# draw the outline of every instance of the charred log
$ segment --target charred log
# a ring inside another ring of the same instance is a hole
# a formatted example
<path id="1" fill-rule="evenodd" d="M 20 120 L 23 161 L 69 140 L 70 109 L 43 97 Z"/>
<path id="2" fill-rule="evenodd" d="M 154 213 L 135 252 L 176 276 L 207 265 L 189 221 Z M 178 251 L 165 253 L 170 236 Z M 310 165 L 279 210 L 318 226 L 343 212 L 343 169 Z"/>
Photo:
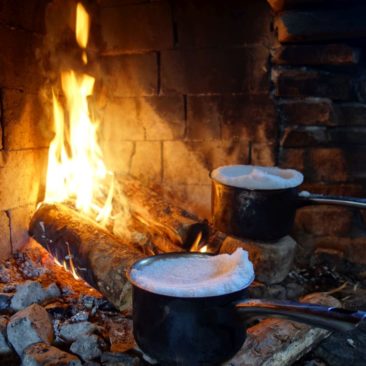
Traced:
<path id="1" fill-rule="evenodd" d="M 36 211 L 31 220 L 29 231 L 30 235 L 45 248 L 62 264 L 69 270 L 84 280 L 99 291 L 120 310 L 125 310 L 131 306 L 131 287 L 126 278 L 126 272 L 135 261 L 143 257 L 143 254 L 134 248 L 133 242 L 127 243 L 122 242 L 112 235 L 105 229 L 88 218 L 62 204 L 42 204 Z"/>

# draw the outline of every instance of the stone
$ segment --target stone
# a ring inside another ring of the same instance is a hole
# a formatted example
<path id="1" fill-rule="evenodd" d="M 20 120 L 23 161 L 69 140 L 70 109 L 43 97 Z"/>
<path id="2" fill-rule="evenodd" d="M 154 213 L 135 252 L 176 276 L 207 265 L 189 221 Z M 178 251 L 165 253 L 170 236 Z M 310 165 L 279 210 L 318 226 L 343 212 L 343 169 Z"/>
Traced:
<path id="1" fill-rule="evenodd" d="M 0 20 L 2 24 L 7 24 L 8 26 L 15 27 L 27 30 L 32 32 L 43 33 L 45 32 L 45 26 L 44 22 L 45 18 L 45 12 L 48 1 L 46 0 L 29 0 L 25 2 L 21 0 L 17 0 L 9 2 L 5 1 L 1 2 L 1 7 Z"/>
<path id="2" fill-rule="evenodd" d="M 41 303 L 47 300 L 59 297 L 61 294 L 59 289 L 56 284 L 52 284 L 45 290 L 39 282 L 29 280 L 18 286 L 17 285 L 16 292 L 11 301 L 11 308 L 17 311 L 25 308 L 32 304 L 37 303 Z"/>
<path id="3" fill-rule="evenodd" d="M 345 153 L 341 148 L 311 148 L 307 149 L 293 148 L 288 148 L 281 150 L 279 158 L 279 165 L 283 168 L 291 168 L 296 169 L 302 172 L 308 182 L 346 182 L 351 172 L 352 165 L 350 166 L 351 159 L 346 159 Z M 354 170 L 358 170 L 357 163 L 361 165 L 361 162 L 355 162 Z"/>
<path id="4" fill-rule="evenodd" d="M 163 181 L 169 184 L 210 184 L 209 171 L 221 165 L 234 164 L 246 164 L 248 161 L 248 154 L 249 150 L 248 143 L 240 141 L 224 140 L 210 140 L 212 141 L 199 142 L 163 141 Z M 186 164 L 187 160 L 191 163 Z"/>
<path id="5" fill-rule="evenodd" d="M 132 4 L 110 7 L 104 7 L 100 9 L 100 27 L 101 35 L 104 45 L 103 54 L 114 54 L 124 52 L 131 52 L 172 48 L 173 46 L 173 29 L 170 5 L 167 1 L 162 2 L 156 2 L 141 4 Z"/>
<path id="6" fill-rule="evenodd" d="M 0 239 L 0 259 L 6 259 L 11 256 L 12 247 L 11 249 L 10 232 L 10 227 L 9 218 L 6 212 L 4 211 L 0 211 L 0 230 L 1 234 Z M 1 187 L 1 183 L 0 186 Z M 1 192 L 1 188 L 0 189 Z"/>
<path id="7" fill-rule="evenodd" d="M 275 144 L 252 143 L 250 147 L 250 164 L 254 165 L 269 166 L 275 166 L 276 162 L 276 148 Z"/>
<path id="8" fill-rule="evenodd" d="M 100 341 L 97 335 L 87 335 L 81 338 L 80 338 L 73 342 L 70 348 L 70 351 L 79 356 L 85 361 L 92 360 L 102 355 L 102 351 L 100 345 Z"/>
<path id="9" fill-rule="evenodd" d="M 111 345 L 110 352 L 125 352 L 131 349 L 135 346 L 135 343 L 133 335 L 133 328 L 132 321 L 128 319 L 123 318 L 118 321 L 112 320 L 109 323 L 109 340 Z"/>
<path id="10" fill-rule="evenodd" d="M 331 136 L 329 136 L 329 131 L 325 127 L 321 126 L 308 126 L 304 127 L 286 127 L 283 131 L 281 140 L 280 145 L 284 147 L 303 147 L 314 146 L 316 147 L 329 144 L 331 141 Z"/>
<path id="11" fill-rule="evenodd" d="M 267 43 L 269 38 L 272 36 L 270 28 L 271 16 L 270 10 L 266 3 L 261 1 L 252 2 L 249 6 L 243 2 L 232 0 L 223 2 L 219 0 L 204 0 L 196 1 L 192 0 L 188 1 L 178 1 L 175 5 L 175 20 L 177 24 L 177 29 L 179 44 L 182 47 L 198 48 L 209 47 L 222 47 L 241 46 L 244 44 L 263 43 Z"/>
<path id="12" fill-rule="evenodd" d="M 1 312 L 9 310 L 10 306 L 11 298 L 12 300 L 13 295 L 5 293 L 0 293 L 0 312 Z"/>
<path id="13" fill-rule="evenodd" d="M 250 260 L 252 261 L 255 269 L 256 280 L 272 285 L 281 282 L 288 274 L 292 266 L 296 248 L 296 242 L 289 236 L 284 237 L 275 242 L 267 243 L 259 242 L 227 236 L 223 242 L 220 249 L 220 253 L 233 253 L 236 249 L 240 247 L 248 251 Z"/>
<path id="14" fill-rule="evenodd" d="M 6 331 L 8 322 L 8 318 L 4 316 L 0 316 L 0 359 L 5 355 L 6 355 L 13 352 L 9 345 L 7 341 L 7 335 Z"/>
<path id="15" fill-rule="evenodd" d="M 338 125 L 350 126 L 359 126 L 357 125 L 366 126 L 366 104 L 360 103 L 344 103 L 335 105 L 336 116 Z"/>
<path id="16" fill-rule="evenodd" d="M 233 138 L 245 141 L 260 142 L 274 142 L 276 135 L 276 116 L 274 102 L 268 97 L 228 96 L 203 96 L 195 97 L 188 97 L 187 104 L 187 121 L 188 129 L 187 134 L 189 139 L 196 140 L 218 139 L 220 136 L 224 139 L 229 139 Z"/>
<path id="17" fill-rule="evenodd" d="M 47 157 L 47 149 L 30 149 L 28 150 L 9 151 L 11 152 L 0 151 L 0 182 L 0 210 L 8 210 L 36 202 L 44 181 Z"/>
<path id="18" fill-rule="evenodd" d="M 177 94 L 238 93 L 252 92 L 251 94 L 267 93 L 269 89 L 268 67 L 267 66 L 269 53 L 268 49 L 261 45 L 221 50 L 219 49 L 186 49 L 161 51 L 161 90 L 163 95 Z"/>
<path id="19" fill-rule="evenodd" d="M 349 100 L 352 96 L 352 78 L 348 75 L 325 71 L 319 71 L 305 68 L 295 69 L 277 69 L 272 69 L 272 78 L 275 88 L 275 95 L 281 97 L 319 97 L 328 98 L 336 100 Z"/>
<path id="20" fill-rule="evenodd" d="M 11 233 L 11 240 L 13 252 L 14 252 L 20 249 L 29 241 L 28 228 L 31 216 L 35 210 L 36 206 L 35 204 L 31 204 L 19 207 L 9 210 L 8 213 L 10 221 Z"/>
<path id="21" fill-rule="evenodd" d="M 143 126 L 147 140 L 170 140 L 183 139 L 186 130 L 185 119 L 184 97 L 180 96 L 161 96 L 157 97 L 148 97 L 136 99 L 136 109 L 137 111 L 139 124 Z"/>
<path id="22" fill-rule="evenodd" d="M 53 365 L 62 366 L 81 366 L 82 364 L 76 356 L 66 352 L 62 351 L 55 347 L 42 343 L 36 343 L 26 348 L 22 357 L 22 366 L 49 366 Z"/>
<path id="23" fill-rule="evenodd" d="M 3 113 L 4 143 L 4 147 L 8 150 L 15 150 L 20 149 L 48 147 L 50 141 L 52 137 L 52 128 L 51 124 L 53 120 L 51 116 L 47 115 L 44 101 L 41 101 L 40 96 L 15 90 L 4 90 L 2 99 Z"/>
<path id="24" fill-rule="evenodd" d="M 331 126 L 336 124 L 336 120 L 334 108 L 331 100 L 326 98 L 304 98 L 306 99 L 294 100 L 281 100 L 278 105 L 279 107 L 281 121 L 286 125 L 320 125 Z"/>
<path id="25" fill-rule="evenodd" d="M 360 59 L 360 49 L 351 47 L 351 46 L 344 44 L 327 44 L 325 45 L 289 45 L 276 48 L 272 51 L 272 63 L 280 65 L 349 65 L 358 64 Z"/>
<path id="26" fill-rule="evenodd" d="M 86 335 L 90 335 L 96 331 L 97 329 L 96 325 L 87 321 L 81 321 L 83 322 L 73 323 L 65 323 L 61 325 L 59 335 L 65 340 L 70 342 L 75 341 L 79 338 L 81 338 Z"/>
<path id="27" fill-rule="evenodd" d="M 141 364 L 141 363 L 138 357 L 129 355 L 129 354 L 117 352 L 104 352 L 101 357 L 101 361 L 103 365 L 114 366 L 137 366 Z"/>
<path id="28" fill-rule="evenodd" d="M 8 340 L 14 348 L 18 355 L 21 356 L 23 352 L 28 346 L 39 342 L 43 342 L 47 344 L 51 343 L 53 339 L 53 330 L 52 323 L 46 310 L 41 306 L 37 304 L 34 304 L 22 310 L 21 310 L 11 317 L 8 324 L 7 329 Z"/>
<path id="29" fill-rule="evenodd" d="M 126 55 L 112 56 L 114 57 L 107 56 L 100 58 L 102 76 L 101 80 L 106 88 L 113 96 L 120 97 L 147 96 L 157 95 L 158 91 L 158 81 L 157 74 L 158 68 L 157 55 L 154 53 L 148 53 L 144 54 Z"/>
<path id="30" fill-rule="evenodd" d="M 365 6 L 345 6 L 341 8 L 333 7 L 325 9 L 296 11 L 287 11 L 278 15 L 275 20 L 275 26 L 279 41 L 284 43 L 289 42 L 300 42 L 321 41 L 338 39 L 361 38 L 366 36 L 366 27 Z"/>
<path id="31" fill-rule="evenodd" d="M 23 30 L 12 27 L 6 27 L 3 23 L 0 27 L 0 83 L 3 88 L 18 89 L 26 90 L 37 94 L 40 87 L 44 85 L 44 77 L 41 72 L 38 61 L 36 57 L 36 50 L 42 46 L 42 37 Z"/>
<path id="32" fill-rule="evenodd" d="M 353 215 L 352 209 L 344 207 L 330 206 L 314 206 L 304 207 L 298 210 L 297 210 L 295 222 L 295 230 L 300 230 L 316 236 L 325 236 L 329 235 L 333 236 L 345 236 L 349 235 L 352 227 Z M 324 225 L 324 219 L 327 222 L 331 222 L 331 225 Z"/>

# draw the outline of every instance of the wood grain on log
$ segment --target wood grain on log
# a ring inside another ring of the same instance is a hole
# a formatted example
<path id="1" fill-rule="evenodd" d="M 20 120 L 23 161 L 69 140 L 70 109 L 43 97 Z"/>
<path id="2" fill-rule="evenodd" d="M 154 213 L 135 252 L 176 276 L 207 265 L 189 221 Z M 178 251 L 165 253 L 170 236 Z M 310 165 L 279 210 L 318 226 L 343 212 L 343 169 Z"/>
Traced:
<path id="1" fill-rule="evenodd" d="M 317 328 L 287 320 L 277 319 L 265 319 L 257 325 L 249 328 L 247 332 L 248 336 L 241 350 L 229 361 L 224 365 L 229 366 L 285 366 L 290 365 L 312 349 L 318 343 L 331 333 L 327 330 Z M 340 307 L 339 301 L 328 295 L 320 293 L 315 293 L 305 296 L 302 300 L 303 302 Z"/>
<path id="2" fill-rule="evenodd" d="M 126 272 L 135 261 L 143 257 L 142 253 L 135 249 L 133 243 L 125 243 L 119 240 L 102 227 L 90 219 L 62 204 L 42 204 L 36 211 L 31 220 L 29 231 L 30 235 L 53 255 L 60 263 L 64 263 L 70 271 L 74 270 L 77 275 L 99 291 L 120 310 L 131 308 L 131 286 L 126 278 Z"/>

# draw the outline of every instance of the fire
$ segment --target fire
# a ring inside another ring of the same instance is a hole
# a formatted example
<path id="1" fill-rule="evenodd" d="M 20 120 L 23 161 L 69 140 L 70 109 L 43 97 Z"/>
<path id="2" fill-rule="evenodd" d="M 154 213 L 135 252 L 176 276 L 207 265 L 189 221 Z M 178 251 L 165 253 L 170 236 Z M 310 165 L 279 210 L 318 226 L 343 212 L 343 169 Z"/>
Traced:
<path id="1" fill-rule="evenodd" d="M 97 140 L 98 121 L 92 120 L 88 102 L 88 97 L 92 96 L 95 78 L 85 73 L 78 73 L 72 70 L 66 70 L 61 73 L 61 84 L 66 103 L 64 109 L 54 93 L 53 96 L 53 110 L 55 130 L 55 136 L 50 145 L 47 176 L 45 202 L 59 202 L 72 201 L 77 209 L 104 224 L 112 212 L 112 202 L 114 186 L 113 175 L 106 167 L 103 161 L 102 151 Z M 83 50 L 82 58 L 83 64 L 87 63 L 86 49 L 88 42 L 90 19 L 88 13 L 82 5 L 78 2 L 76 17 L 76 39 L 78 44 Z"/>

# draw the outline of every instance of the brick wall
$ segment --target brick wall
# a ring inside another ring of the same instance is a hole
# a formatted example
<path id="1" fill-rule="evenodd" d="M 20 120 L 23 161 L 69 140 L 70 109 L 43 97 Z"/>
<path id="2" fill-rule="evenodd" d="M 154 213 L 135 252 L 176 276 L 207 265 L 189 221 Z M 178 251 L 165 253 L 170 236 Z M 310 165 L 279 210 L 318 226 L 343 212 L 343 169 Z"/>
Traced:
<path id="1" fill-rule="evenodd" d="M 365 62 L 364 58 L 366 29 L 365 5 L 363 1 L 295 0 L 282 1 L 268 0 L 275 12 L 275 28 L 277 43 L 273 48 L 271 60 L 272 66 L 271 71 L 279 123 L 279 152 L 278 161 L 281 166 L 294 168 L 303 172 L 305 176 L 304 189 L 318 193 L 365 197 L 366 138 L 366 109 L 364 89 Z M 308 260 L 311 252 L 315 249 L 317 254 L 325 256 L 344 256 L 353 262 L 365 263 L 366 255 L 365 221 L 362 211 L 333 206 L 312 206 L 298 211 L 294 234 L 300 243 L 300 251 L 299 260 Z"/>
<path id="2" fill-rule="evenodd" d="M 0 108 L 0 258 L 7 257 L 12 251 L 20 247 L 27 239 L 27 228 L 30 214 L 41 194 L 44 180 L 44 171 L 50 135 L 48 121 L 39 98 L 39 93 L 44 80 L 39 64 L 37 54 L 42 46 L 44 33 L 44 13 L 47 0 L 30 0 L 25 2 L 21 0 L 10 1 L 0 0 L 0 93 L 1 97 Z"/>
<path id="3" fill-rule="evenodd" d="M 246 163 L 274 165 L 277 130 L 275 108 L 269 92 L 270 84 L 269 55 L 273 39 L 271 10 L 265 0 L 200 0 L 120 1 L 100 0 L 99 17 L 93 31 L 101 53 L 100 60 L 102 85 L 100 89 L 105 98 L 98 98 L 105 101 L 99 111 L 102 117 L 103 143 L 108 161 L 120 173 L 129 172 L 147 182 L 160 184 L 181 197 L 186 206 L 210 218 L 210 181 L 208 174 L 210 170 L 222 164 Z"/>

